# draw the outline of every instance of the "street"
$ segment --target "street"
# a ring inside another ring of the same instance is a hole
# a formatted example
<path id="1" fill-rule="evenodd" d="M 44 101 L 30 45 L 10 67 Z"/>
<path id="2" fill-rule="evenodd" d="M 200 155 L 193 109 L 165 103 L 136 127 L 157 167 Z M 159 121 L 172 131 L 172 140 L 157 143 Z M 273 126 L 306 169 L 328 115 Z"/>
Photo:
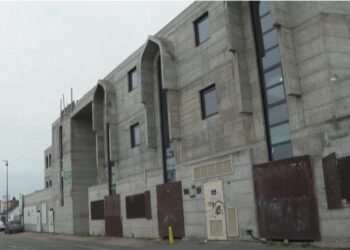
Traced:
<path id="1" fill-rule="evenodd" d="M 176 241 L 174 245 L 169 246 L 166 241 L 152 240 L 143 240 L 103 237 L 89 237 L 66 235 L 54 235 L 42 233 L 43 234 L 24 232 L 26 233 L 6 235 L 2 231 L 0 234 L 0 250 L 14 249 L 29 250 L 104 250 L 115 249 L 119 250 L 138 249 L 159 250 L 166 249 L 199 250 L 224 250 L 228 249 L 247 250 L 263 249 L 282 250 L 287 248 L 278 244 L 268 245 L 254 242 L 234 241 L 210 242 L 205 242 L 197 240 L 181 241 Z M 289 249 L 297 250 L 308 249 L 300 246 L 288 246 Z"/>

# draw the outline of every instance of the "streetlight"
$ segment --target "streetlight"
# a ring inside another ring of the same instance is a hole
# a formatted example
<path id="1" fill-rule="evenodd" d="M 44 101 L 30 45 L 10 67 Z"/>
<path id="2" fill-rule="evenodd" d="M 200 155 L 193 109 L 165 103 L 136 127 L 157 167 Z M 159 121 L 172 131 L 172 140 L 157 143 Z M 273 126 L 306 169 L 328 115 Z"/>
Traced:
<path id="1" fill-rule="evenodd" d="M 3 160 L 4 163 L 5 161 L 5 165 L 7 169 L 6 180 L 6 223 L 8 223 L 8 160 Z"/>

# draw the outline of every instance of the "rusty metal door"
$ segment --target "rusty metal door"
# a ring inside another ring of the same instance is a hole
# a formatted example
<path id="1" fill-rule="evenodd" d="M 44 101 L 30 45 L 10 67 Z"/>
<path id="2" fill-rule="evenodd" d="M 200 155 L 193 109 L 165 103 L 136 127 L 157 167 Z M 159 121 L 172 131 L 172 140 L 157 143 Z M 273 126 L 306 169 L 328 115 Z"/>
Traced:
<path id="1" fill-rule="evenodd" d="M 314 193 L 314 186 L 313 173 L 309 156 L 302 156 L 288 159 L 265 163 L 253 166 L 253 171 L 259 229 L 261 237 L 269 239 L 309 240 L 316 240 L 320 238 L 317 204 Z"/>
<path id="2" fill-rule="evenodd" d="M 184 219 L 183 207 L 182 188 L 181 182 L 174 182 L 170 183 L 162 184 L 156 186 L 157 196 L 157 204 L 158 226 L 159 234 L 162 239 L 168 237 L 168 227 L 172 225 L 173 229 L 174 237 L 180 238 L 185 236 Z"/>
<path id="3" fill-rule="evenodd" d="M 105 209 L 104 213 L 105 217 L 105 231 L 107 236 L 110 236 L 123 237 L 123 232 L 121 216 L 120 207 L 120 195 L 116 194 L 117 195 L 106 196 L 105 199 Z"/>

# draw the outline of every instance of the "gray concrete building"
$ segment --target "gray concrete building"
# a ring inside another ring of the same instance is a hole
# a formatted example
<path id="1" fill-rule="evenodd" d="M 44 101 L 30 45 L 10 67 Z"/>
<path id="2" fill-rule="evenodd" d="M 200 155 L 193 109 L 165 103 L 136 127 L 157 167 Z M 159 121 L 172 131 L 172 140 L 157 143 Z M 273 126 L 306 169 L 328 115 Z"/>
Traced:
<path id="1" fill-rule="evenodd" d="M 350 228 L 350 190 L 349 186 L 350 152 L 350 2 L 195 2 L 156 34 L 145 38 L 146 42 L 77 102 L 73 102 L 62 110 L 60 116 L 52 125 L 52 144 L 45 152 L 45 183 L 49 182 L 46 198 L 36 202 L 36 194 L 25 197 L 24 210 L 43 211 L 42 202 L 46 203 L 45 216 L 49 216 L 53 226 L 44 230 L 65 233 L 155 238 L 168 236 L 168 226 L 172 226 L 176 237 L 205 237 L 209 239 L 248 238 L 250 234 L 269 239 L 310 240 L 347 239 Z"/>

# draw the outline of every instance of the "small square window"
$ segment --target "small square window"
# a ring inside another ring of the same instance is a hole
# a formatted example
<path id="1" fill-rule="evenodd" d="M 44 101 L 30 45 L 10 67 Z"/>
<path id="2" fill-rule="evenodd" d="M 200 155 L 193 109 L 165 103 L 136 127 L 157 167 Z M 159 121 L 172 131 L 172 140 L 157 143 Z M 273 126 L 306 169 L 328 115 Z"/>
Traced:
<path id="1" fill-rule="evenodd" d="M 217 98 L 216 89 L 215 85 L 212 85 L 207 88 L 201 91 L 200 92 L 201 101 L 202 115 L 202 119 L 205 119 L 218 113 L 218 105 Z"/>
<path id="2" fill-rule="evenodd" d="M 203 15 L 194 22 L 195 30 L 196 47 L 197 46 L 198 46 L 202 43 L 210 38 L 209 19 L 208 13 L 206 13 Z"/>
<path id="3" fill-rule="evenodd" d="M 140 145 L 140 126 L 138 122 L 137 124 L 135 124 L 130 127 L 131 141 L 131 146 L 132 148 Z"/>
<path id="4" fill-rule="evenodd" d="M 136 88 L 137 86 L 137 71 L 136 67 L 134 68 L 128 72 L 128 84 L 129 92 L 130 92 Z"/>

